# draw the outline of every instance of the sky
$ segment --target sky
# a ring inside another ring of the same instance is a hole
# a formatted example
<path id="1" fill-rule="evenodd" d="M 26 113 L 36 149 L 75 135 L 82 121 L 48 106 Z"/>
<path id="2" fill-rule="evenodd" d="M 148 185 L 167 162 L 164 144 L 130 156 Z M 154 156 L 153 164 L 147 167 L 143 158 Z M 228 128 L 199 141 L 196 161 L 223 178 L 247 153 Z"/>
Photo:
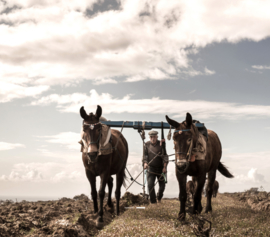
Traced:
<path id="1" fill-rule="evenodd" d="M 127 0 L 55 0 L 0 0 L 0 162 L 0 196 L 72 197 L 82 193 L 90 196 L 90 186 L 85 174 L 79 144 L 82 119 L 78 111 L 83 105 L 88 113 L 96 111 L 97 104 L 103 108 L 103 117 L 113 121 L 165 121 L 165 115 L 179 122 L 184 120 L 187 112 L 218 134 L 222 144 L 222 161 L 236 178 L 231 179 L 225 178 L 217 171 L 217 179 L 220 184 L 220 192 L 240 192 L 256 186 L 270 192 L 270 150 L 269 146 L 270 118 L 269 90 L 270 86 L 270 28 L 269 1 L 255 0 L 217 2 L 213 0 L 187 1 L 143 0 L 139 1 Z M 142 143 L 136 130 L 126 128 L 122 132 L 128 142 L 130 152 L 127 167 L 134 177 L 141 171 Z M 178 183 L 175 176 L 175 164 L 170 162 L 168 168 L 168 182 L 164 195 L 178 197 Z M 141 186 L 134 184 L 129 191 L 136 193 L 142 192 Z M 172 141 L 166 141 L 168 154 L 174 153 Z M 126 191 L 122 188 L 122 194 Z"/>

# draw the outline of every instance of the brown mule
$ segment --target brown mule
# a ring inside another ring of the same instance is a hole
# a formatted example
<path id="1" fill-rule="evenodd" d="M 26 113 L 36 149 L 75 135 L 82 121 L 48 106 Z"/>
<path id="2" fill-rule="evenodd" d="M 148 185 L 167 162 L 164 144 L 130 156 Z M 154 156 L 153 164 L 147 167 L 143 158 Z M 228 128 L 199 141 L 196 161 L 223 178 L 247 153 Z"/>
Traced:
<path id="1" fill-rule="evenodd" d="M 217 170 L 226 177 L 233 178 L 233 175 L 228 170 L 220 161 L 222 153 L 221 143 L 216 133 L 208 129 L 208 139 L 206 147 L 206 153 L 205 160 L 195 160 L 194 157 L 190 156 L 190 151 L 195 150 L 199 135 L 198 128 L 193 123 L 192 116 L 188 113 L 187 113 L 185 122 L 179 123 L 171 119 L 166 115 L 167 122 L 178 130 L 185 130 L 174 133 L 173 137 L 175 148 L 175 152 L 176 176 L 179 183 L 179 187 L 180 191 L 179 196 L 180 205 L 179 220 L 185 220 L 186 211 L 185 210 L 185 204 L 187 199 L 186 186 L 187 175 L 190 175 L 195 183 L 195 191 L 193 201 L 194 202 L 192 214 L 201 213 L 202 209 L 201 200 L 201 196 L 207 174 L 208 172 L 208 184 L 206 189 L 207 197 L 207 205 L 205 211 L 206 213 L 212 210 L 211 201 L 213 189 L 213 184 L 215 180 Z"/>
<path id="2" fill-rule="evenodd" d="M 116 174 L 116 182 L 117 180 L 115 195 L 117 203 L 116 213 L 119 215 L 119 202 L 121 194 L 120 192 L 122 184 L 125 186 L 125 170 L 128 157 L 128 145 L 126 140 L 118 130 L 111 130 L 111 142 L 113 149 L 112 153 L 107 155 L 98 155 L 100 134 L 101 130 L 101 124 L 99 123 L 99 119 L 102 113 L 102 109 L 98 104 L 96 114 L 90 113 L 89 115 L 85 112 L 84 107 L 81 107 L 80 112 L 81 117 L 84 119 L 82 133 L 82 138 L 87 147 L 86 151 L 82 147 L 82 158 L 86 174 L 91 186 L 91 194 L 94 206 L 94 212 L 99 214 L 96 224 L 98 228 L 103 227 L 103 202 L 105 194 L 105 188 L 107 183 L 109 188 L 107 205 L 111 208 L 113 208 L 111 197 L 113 185 L 113 178 L 110 176 Z M 98 210 L 96 182 L 96 177 L 100 175 L 100 184 L 99 195 L 100 205 Z M 118 141 L 117 147 L 115 148 L 117 141 Z"/>

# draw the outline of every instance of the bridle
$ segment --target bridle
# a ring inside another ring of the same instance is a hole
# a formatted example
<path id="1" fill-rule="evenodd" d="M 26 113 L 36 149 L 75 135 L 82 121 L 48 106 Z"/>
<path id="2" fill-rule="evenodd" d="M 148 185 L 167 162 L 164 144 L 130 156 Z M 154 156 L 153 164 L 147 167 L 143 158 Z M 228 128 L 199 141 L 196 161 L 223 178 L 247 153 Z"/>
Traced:
<path id="1" fill-rule="evenodd" d="M 86 153 L 84 150 L 83 152 L 88 158 L 88 164 L 93 163 L 95 163 L 97 159 L 98 155 L 98 151 L 95 157 L 95 155 L 92 155 L 87 152 L 88 151 L 88 147 L 93 144 L 97 144 L 97 149 L 99 146 L 99 141 L 101 137 L 101 133 L 102 129 L 100 127 L 99 135 L 96 141 L 93 141 L 93 133 L 89 132 L 90 138 L 90 142 L 88 145 L 84 139 L 82 138 L 84 145 L 84 147 L 85 145 L 87 150 Z M 83 127 L 88 125 L 90 128 L 90 130 L 94 130 L 94 129 L 96 125 L 100 125 L 102 123 L 98 122 L 100 123 L 90 124 L 85 124 L 83 120 L 82 125 L 82 129 L 83 131 Z"/>
<path id="2" fill-rule="evenodd" d="M 186 172 L 189 167 L 190 162 L 192 153 L 193 142 L 193 138 L 191 138 L 191 141 L 189 146 L 186 152 L 178 151 L 180 152 L 175 151 L 175 157 L 177 153 L 178 154 L 184 154 L 186 157 L 186 167 L 184 169 L 180 169 L 177 165 L 177 159 L 175 159 L 176 168 L 179 173 L 182 174 Z M 183 132 L 187 132 L 192 130 L 190 129 L 185 129 L 181 130 L 176 130 L 175 129 L 174 134 L 177 133 L 181 134 Z M 196 149 L 197 147 L 198 138 L 197 140 L 195 146 Z M 196 134 L 196 131 L 194 127 L 193 127 L 194 125 L 192 124 L 193 129 L 195 132 Z M 198 137 L 198 133 L 197 136 Z"/>

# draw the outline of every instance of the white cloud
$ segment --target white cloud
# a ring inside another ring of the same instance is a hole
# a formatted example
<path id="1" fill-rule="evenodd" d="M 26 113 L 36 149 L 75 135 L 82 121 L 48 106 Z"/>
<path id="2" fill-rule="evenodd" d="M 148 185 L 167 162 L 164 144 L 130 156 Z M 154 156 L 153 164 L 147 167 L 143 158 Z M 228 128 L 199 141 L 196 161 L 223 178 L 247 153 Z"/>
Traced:
<path id="1" fill-rule="evenodd" d="M 25 145 L 17 143 L 12 143 L 0 142 L 0 151 L 3 150 L 9 150 L 19 148 L 24 148 L 25 146 Z"/>
<path id="2" fill-rule="evenodd" d="M 4 175 L 0 176 L 0 180 L 4 181 L 25 182 L 23 181 L 40 182 L 50 182 L 54 183 L 61 182 L 77 182 L 82 180 L 86 178 L 82 171 L 84 168 L 82 162 L 70 163 L 64 163 L 49 162 L 45 163 L 20 163 L 13 166 L 9 175 Z"/>
<path id="3" fill-rule="evenodd" d="M 47 86 L 23 86 L 12 83 L 0 82 L 0 103 L 8 102 L 14 99 L 19 98 L 30 97 L 34 97 L 49 89 L 49 87 Z"/>
<path id="4" fill-rule="evenodd" d="M 78 141 L 82 140 L 81 139 L 80 133 L 68 132 L 63 132 L 56 135 L 50 136 L 39 136 L 39 138 L 45 138 L 47 142 L 52 143 L 61 144 L 68 148 L 69 149 L 78 151 L 79 150 L 79 146 Z M 42 149 L 43 153 L 44 152 L 48 151 L 46 149 Z M 48 137 L 50 139 L 47 139 Z"/>
<path id="5" fill-rule="evenodd" d="M 215 74 L 215 71 L 211 70 L 209 70 L 209 69 L 205 67 L 205 69 L 204 70 L 206 75 L 211 75 Z"/>
<path id="6" fill-rule="evenodd" d="M 5 69 L 0 78 L 10 84 L 12 80 L 15 85 L 22 85 L 14 82 L 15 78 L 25 82 L 24 86 L 30 87 L 36 84 L 43 85 L 53 85 L 57 84 L 68 85 L 78 84 L 81 80 L 93 80 L 95 84 L 110 83 L 116 83 L 118 77 L 126 77 L 126 81 L 155 80 L 173 79 L 178 73 L 184 73 L 190 76 L 203 75 L 211 75 L 215 72 L 206 68 L 203 73 L 190 68 L 189 54 L 198 52 L 198 49 L 214 42 L 227 41 L 233 43 L 246 39 L 257 41 L 264 39 L 270 35 L 268 24 L 270 16 L 266 10 L 270 8 L 270 3 L 262 0 L 252 1 L 227 1 L 223 3 L 218 3 L 214 0 L 194 1 L 170 1 L 162 0 L 156 1 L 144 0 L 140 1 L 128 0 L 121 0 L 121 9 L 101 12 L 90 17 L 85 14 L 86 9 L 91 9 L 98 0 L 66 1 L 56 1 L 46 0 L 42 1 L 18 0 L 7 1 L 5 5 L 1 2 L 0 8 L 19 6 L 8 14 L 0 14 L 0 21 L 9 23 L 0 25 L 0 63 Z M 9 101 L 9 99 L 2 99 L 2 101 Z M 22 98 L 17 96 L 11 98 Z"/>
<path id="7" fill-rule="evenodd" d="M 261 69 L 270 69 L 270 66 L 260 65 L 253 65 L 252 68 L 263 70 Z"/>
<path id="8" fill-rule="evenodd" d="M 85 94 L 76 93 L 67 95 L 62 95 L 54 94 L 40 98 L 40 99 L 32 103 L 32 105 L 47 105 L 52 103 L 56 103 L 59 110 L 63 112 L 67 112 L 78 113 L 81 106 L 85 106 L 86 111 L 91 112 L 91 110 L 95 110 L 97 104 L 101 105 L 105 114 L 116 113 L 137 113 L 160 114 L 160 113 L 167 114 L 175 118 L 182 117 L 186 114 L 187 110 L 193 115 L 202 119 L 211 118 L 218 118 L 234 120 L 241 118 L 242 119 L 251 119 L 261 117 L 270 117 L 270 106 L 260 105 L 244 105 L 236 103 L 214 102 L 200 100 L 190 101 L 172 100 L 156 98 L 135 100 L 131 99 L 129 94 L 121 99 L 115 98 L 110 94 L 106 93 L 98 94 L 93 88 L 88 96 Z"/>
<path id="9" fill-rule="evenodd" d="M 117 84 L 117 81 L 113 79 L 109 78 L 96 78 L 94 82 L 92 83 L 96 85 L 107 84 Z"/>

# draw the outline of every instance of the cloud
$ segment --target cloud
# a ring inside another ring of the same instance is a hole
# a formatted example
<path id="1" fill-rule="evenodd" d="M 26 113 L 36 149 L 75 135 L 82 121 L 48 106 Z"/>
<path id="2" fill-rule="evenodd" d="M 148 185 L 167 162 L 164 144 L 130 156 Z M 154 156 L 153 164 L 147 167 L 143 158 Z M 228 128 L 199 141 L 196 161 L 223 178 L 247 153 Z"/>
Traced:
<path id="1" fill-rule="evenodd" d="M 49 87 L 47 86 L 23 86 L 12 83 L 0 82 L 0 103 L 8 102 L 14 99 L 18 98 L 31 97 L 35 97 L 40 94 L 49 89 Z"/>
<path id="2" fill-rule="evenodd" d="M 117 84 L 117 81 L 113 79 L 109 78 L 96 78 L 94 82 L 92 83 L 95 85 L 110 84 Z"/>
<path id="3" fill-rule="evenodd" d="M 263 70 L 261 69 L 270 69 L 270 66 L 258 65 L 253 65 L 252 68 Z"/>
<path id="4" fill-rule="evenodd" d="M 51 136 L 39 136 L 39 138 L 43 138 L 47 139 L 46 142 L 60 144 L 64 145 L 65 147 L 69 149 L 78 151 L 79 150 L 79 146 L 78 141 L 80 141 L 81 138 L 80 133 L 68 132 L 64 132 Z M 45 152 L 48 150 L 44 149 L 41 149 L 41 151 Z"/>
<path id="5" fill-rule="evenodd" d="M 122 113 L 126 112 L 128 113 L 167 114 L 176 118 L 183 117 L 186 112 L 186 108 L 189 108 L 189 112 L 193 115 L 202 119 L 213 118 L 218 118 L 234 120 L 241 118 L 242 119 L 251 119 L 261 117 L 270 117 L 270 106 L 260 105 L 245 105 L 237 103 L 215 102 L 199 100 L 191 100 L 187 101 L 175 100 L 161 99 L 157 97 L 154 97 L 150 99 L 142 99 L 132 100 L 130 94 L 121 99 L 115 98 L 110 94 L 106 93 L 98 94 L 96 90 L 92 89 L 89 96 L 82 93 L 78 93 L 63 95 L 54 94 L 43 97 L 31 103 L 31 105 L 48 105 L 52 103 L 56 104 L 58 109 L 62 112 L 78 113 L 81 106 L 85 106 L 86 112 L 87 110 L 89 114 L 91 110 L 96 109 L 97 104 L 101 105 L 105 114 L 116 113 Z"/>
<path id="6" fill-rule="evenodd" d="M 45 163 L 19 163 L 14 165 L 9 175 L 4 175 L 0 176 L 0 180 L 5 181 L 22 182 L 26 181 L 35 182 L 49 182 L 53 183 L 66 182 L 78 182 L 83 180 L 81 179 L 85 179 L 85 175 L 83 175 L 81 167 L 83 167 L 83 163 L 77 164 L 79 163 L 64 163 L 49 162 Z"/>
<path id="7" fill-rule="evenodd" d="M 255 185 L 255 184 L 259 185 L 260 184 L 267 183 L 265 179 L 264 175 L 263 175 L 259 173 L 257 168 L 252 168 L 245 174 L 239 174 L 235 175 L 235 176 L 232 182 L 235 184 L 240 184 L 244 185 L 245 184 L 249 185 L 251 184 Z M 221 179 L 223 178 L 219 177 L 219 181 Z M 229 180 L 226 181 L 230 182 Z"/>
<path id="8" fill-rule="evenodd" d="M 5 150 L 9 150 L 19 148 L 24 148 L 25 146 L 25 145 L 17 143 L 12 143 L 0 142 L 0 151 Z"/>
<path id="9" fill-rule="evenodd" d="M 269 2 L 261 0 L 255 1 L 228 1 L 221 4 L 213 0 L 195 1 L 174 1 L 169 3 L 165 0 L 150 1 L 121 0 L 119 10 L 111 10 L 97 13 L 91 16 L 87 15 L 86 11 L 93 8 L 93 4 L 101 2 L 96 0 L 68 1 L 57 0 L 23 1 L 15 0 L 11 1 L 1 2 L 0 9 L 13 8 L 12 11 L 0 14 L 0 63 L 5 70 L 1 75 L 1 80 L 16 85 L 22 85 L 14 82 L 14 78 L 25 82 L 24 87 L 31 87 L 39 85 L 76 85 L 83 80 L 92 80 L 94 84 L 115 83 L 120 77 L 129 82 L 145 80 L 160 80 L 173 79 L 182 72 L 188 76 L 211 75 L 215 72 L 206 68 L 201 72 L 193 69 L 190 65 L 189 55 L 197 52 L 201 48 L 211 43 L 225 41 L 235 43 L 245 39 L 256 41 L 264 39 L 270 35 L 268 26 L 269 16 L 267 10 L 270 6 Z M 10 98 L 5 98 L 1 101 L 8 102 Z M 22 98 L 17 96 L 11 98 Z"/>

